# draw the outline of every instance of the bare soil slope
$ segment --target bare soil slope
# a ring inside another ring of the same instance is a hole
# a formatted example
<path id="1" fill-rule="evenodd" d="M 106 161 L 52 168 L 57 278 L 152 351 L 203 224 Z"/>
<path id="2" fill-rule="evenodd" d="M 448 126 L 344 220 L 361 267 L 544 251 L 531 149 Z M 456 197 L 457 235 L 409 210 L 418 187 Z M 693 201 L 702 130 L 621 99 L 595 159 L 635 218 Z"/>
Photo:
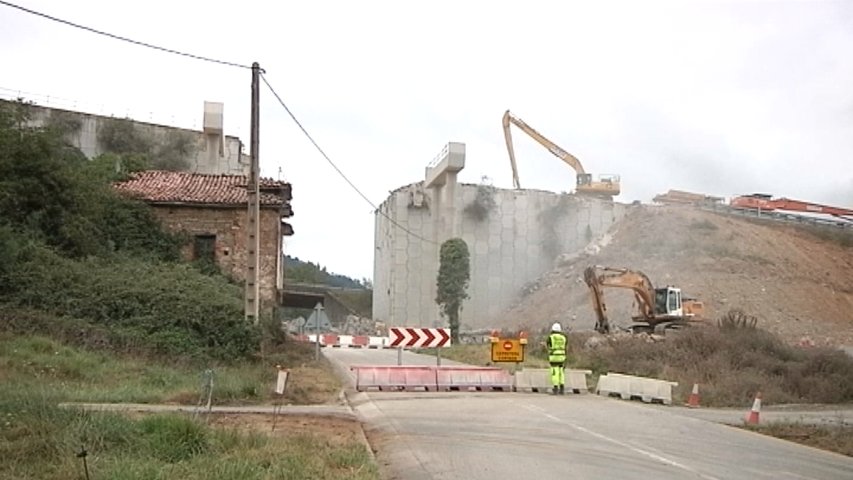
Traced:
<path id="1" fill-rule="evenodd" d="M 627 268 L 645 272 L 656 286 L 673 285 L 682 288 L 685 296 L 694 296 L 704 301 L 710 317 L 717 318 L 732 308 L 739 308 L 759 318 L 759 326 L 774 332 L 790 343 L 808 339 L 819 345 L 853 345 L 853 248 L 802 227 L 770 222 L 763 222 L 685 207 L 637 206 L 614 227 L 598 252 L 558 260 L 558 266 L 520 294 L 517 303 L 496 320 L 496 327 L 541 329 L 558 320 L 573 330 L 589 330 L 595 323 L 587 286 L 582 280 L 583 269 L 590 264 Z M 629 290 L 605 289 L 612 324 L 628 325 L 634 297 Z"/>

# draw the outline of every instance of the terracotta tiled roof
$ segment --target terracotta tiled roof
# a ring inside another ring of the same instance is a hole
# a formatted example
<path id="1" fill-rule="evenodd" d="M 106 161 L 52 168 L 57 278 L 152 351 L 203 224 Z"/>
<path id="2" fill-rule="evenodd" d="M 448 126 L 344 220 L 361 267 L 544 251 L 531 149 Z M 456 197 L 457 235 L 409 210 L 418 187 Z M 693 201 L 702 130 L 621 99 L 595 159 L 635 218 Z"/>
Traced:
<path id="1" fill-rule="evenodd" d="M 158 171 L 144 171 L 134 173 L 129 180 L 114 184 L 116 189 L 148 202 L 157 203 L 173 203 L 235 205 L 244 204 L 248 201 L 246 189 L 247 177 L 240 175 L 215 175 L 186 172 Z M 260 178 L 260 205 L 282 205 L 290 200 L 290 184 L 266 178 Z"/>

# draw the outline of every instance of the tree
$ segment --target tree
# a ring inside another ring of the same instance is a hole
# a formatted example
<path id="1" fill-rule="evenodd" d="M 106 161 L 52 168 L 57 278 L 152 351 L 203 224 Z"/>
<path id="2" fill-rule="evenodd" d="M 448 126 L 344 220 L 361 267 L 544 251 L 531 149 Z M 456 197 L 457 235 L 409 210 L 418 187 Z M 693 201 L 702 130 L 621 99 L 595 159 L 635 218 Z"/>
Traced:
<path id="1" fill-rule="evenodd" d="M 442 316 L 447 316 L 453 342 L 459 342 L 459 313 L 462 308 L 463 301 L 468 298 L 467 289 L 470 278 L 470 257 L 467 245 L 461 238 L 451 238 L 442 244 L 440 250 L 440 263 L 437 281 L 437 293 L 436 302 L 439 306 Z"/>

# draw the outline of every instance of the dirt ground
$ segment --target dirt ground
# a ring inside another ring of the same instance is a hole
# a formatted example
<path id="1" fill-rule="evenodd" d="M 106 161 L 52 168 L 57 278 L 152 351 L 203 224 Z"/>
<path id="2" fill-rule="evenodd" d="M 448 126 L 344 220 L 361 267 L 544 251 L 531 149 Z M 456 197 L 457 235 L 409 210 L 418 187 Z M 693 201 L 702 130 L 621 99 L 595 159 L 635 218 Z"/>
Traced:
<path id="1" fill-rule="evenodd" d="M 363 436 L 361 424 L 357 420 L 331 416 L 327 417 L 319 416 L 278 415 L 275 421 L 275 430 L 273 430 L 273 414 L 210 414 L 210 424 L 219 427 L 235 428 L 242 431 L 257 431 L 276 436 L 288 436 L 304 434 L 317 436 L 334 445 L 343 445 L 353 442 L 363 442 Z"/>
<path id="2" fill-rule="evenodd" d="M 704 301 L 709 318 L 716 319 L 734 307 L 758 318 L 760 327 L 773 331 L 789 342 L 832 346 L 853 345 L 853 249 L 834 238 L 804 227 L 769 221 L 762 221 L 706 211 L 691 207 L 657 206 L 634 206 L 624 219 L 617 223 L 605 239 L 596 239 L 601 248 L 597 253 L 558 259 L 556 267 L 522 292 L 514 305 L 496 320 L 496 327 L 538 329 L 559 321 L 574 331 L 591 329 L 595 322 L 588 289 L 582 278 L 584 268 L 592 264 L 639 270 L 647 274 L 656 286 L 674 285 L 682 288 L 684 294 Z M 631 291 L 622 289 L 606 289 L 605 293 L 612 324 L 627 325 L 634 307 Z"/>

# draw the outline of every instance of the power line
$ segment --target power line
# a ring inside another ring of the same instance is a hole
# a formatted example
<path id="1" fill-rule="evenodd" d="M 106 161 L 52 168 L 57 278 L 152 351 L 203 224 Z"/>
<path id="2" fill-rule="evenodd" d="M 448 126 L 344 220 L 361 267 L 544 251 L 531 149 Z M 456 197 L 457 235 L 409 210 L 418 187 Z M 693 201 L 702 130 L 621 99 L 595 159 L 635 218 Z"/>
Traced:
<path id="1" fill-rule="evenodd" d="M 56 22 L 114 39 L 157 50 L 194 59 L 238 68 L 251 69 L 251 66 L 202 56 L 155 45 L 114 34 L 79 24 L 8 2 L 4 0 L 0 0 L 0 4 Z M 377 207 L 337 166 L 302 125 L 264 76 L 260 75 L 264 82 L 285 110 L 300 129 L 323 157 L 348 184 L 377 212 L 386 218 L 393 224 L 412 236 L 430 243 L 437 243 L 413 232 L 400 224 Z"/>
<path id="2" fill-rule="evenodd" d="M 386 214 L 371 201 L 338 167 L 314 139 L 292 112 L 262 73 L 261 78 L 280 104 L 303 133 L 323 157 L 334 169 L 350 186 L 363 199 L 378 213 L 387 219 L 393 224 L 408 234 L 423 241 L 434 244 L 438 242 L 426 238 L 408 229 Z"/>
<path id="3" fill-rule="evenodd" d="M 161 51 L 200 60 L 238 68 L 251 69 L 251 66 L 241 64 L 212 58 L 193 54 L 151 44 L 106 32 L 65 20 L 18 5 L 2 0 L 0 0 L 0 4 L 34 15 L 73 27 L 118 40 Z"/>

